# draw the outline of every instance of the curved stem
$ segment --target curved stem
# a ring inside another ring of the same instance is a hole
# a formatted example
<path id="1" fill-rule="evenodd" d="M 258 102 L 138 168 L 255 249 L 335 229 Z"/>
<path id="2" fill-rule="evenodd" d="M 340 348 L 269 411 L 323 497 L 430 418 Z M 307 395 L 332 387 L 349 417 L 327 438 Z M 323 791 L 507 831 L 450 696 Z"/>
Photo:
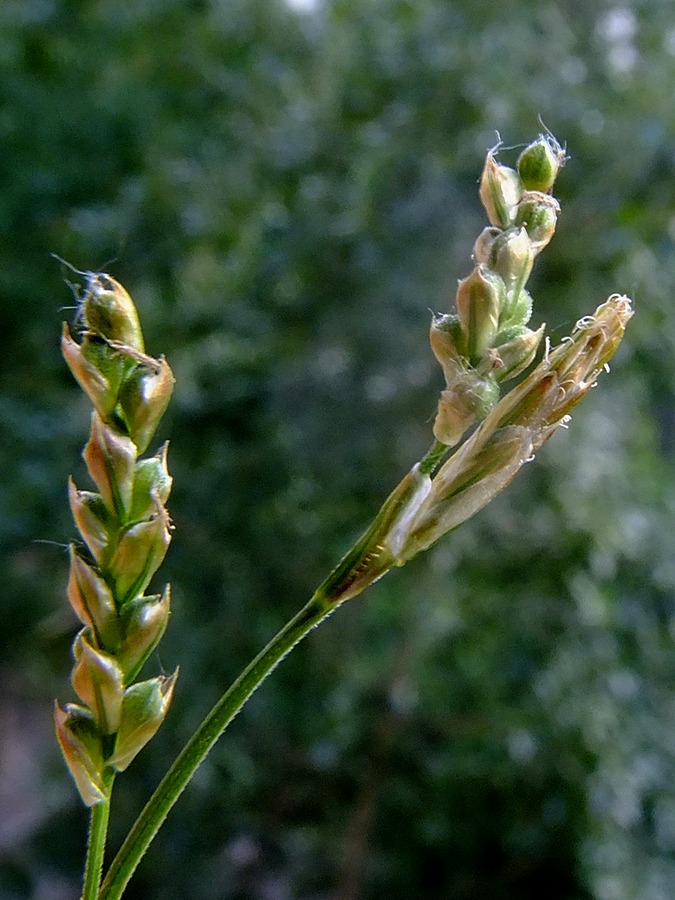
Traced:
<path id="1" fill-rule="evenodd" d="M 98 900 L 117 900 L 122 894 L 128 882 L 167 815 L 214 744 L 248 699 L 292 648 L 317 625 L 331 614 L 340 602 L 326 600 L 324 593 L 320 589 L 299 613 L 286 624 L 242 673 L 216 704 L 181 752 L 153 794 L 133 826 L 109 869 L 98 896 Z"/>
<path id="2" fill-rule="evenodd" d="M 107 769 L 102 777 L 107 796 L 106 800 L 93 806 L 91 809 L 82 895 L 82 900 L 96 900 L 100 886 L 110 808 L 110 796 L 115 775 L 114 769 Z"/>

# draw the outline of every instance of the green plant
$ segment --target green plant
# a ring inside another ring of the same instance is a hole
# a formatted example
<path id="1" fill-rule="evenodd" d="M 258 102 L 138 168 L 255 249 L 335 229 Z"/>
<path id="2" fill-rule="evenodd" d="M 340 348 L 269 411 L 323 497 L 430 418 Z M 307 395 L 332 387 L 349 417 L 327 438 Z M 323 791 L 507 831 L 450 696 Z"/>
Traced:
<path id="1" fill-rule="evenodd" d="M 443 370 L 446 386 L 440 397 L 431 448 L 394 489 L 368 529 L 293 619 L 278 633 L 222 696 L 181 752 L 130 831 L 102 882 L 101 873 L 112 787 L 116 772 L 124 770 L 165 719 L 177 675 L 133 682 L 164 631 L 169 616 L 169 594 L 143 596 L 169 545 L 171 527 L 165 507 L 171 484 L 166 465 L 166 446 L 151 458 L 139 461 L 171 396 L 173 377 L 166 361 L 147 357 L 135 307 L 125 289 L 108 275 L 88 272 L 79 315 L 83 339 L 78 345 L 64 329 L 63 351 L 71 370 L 94 405 L 91 436 L 83 454 L 97 493 L 70 489 L 72 512 L 88 553 L 72 548 L 68 597 L 83 626 L 74 643 L 73 686 L 81 702 L 56 709 L 57 736 L 84 803 L 92 808 L 83 897 L 119 898 L 153 837 L 201 762 L 246 701 L 284 656 L 315 626 L 394 567 L 401 566 L 481 509 L 513 479 L 589 390 L 618 347 L 632 312 L 628 299 L 614 294 L 554 349 L 548 346 L 536 367 L 502 397 L 500 385 L 523 374 L 533 362 L 545 333 L 528 327 L 533 302 L 525 287 L 536 256 L 553 237 L 560 207 L 550 193 L 566 155 L 550 135 L 543 135 L 524 149 L 514 170 L 497 162 L 497 147 L 487 153 L 479 193 L 490 223 L 475 242 L 473 272 L 458 284 L 455 313 L 433 318 L 430 336 L 432 350 Z"/>

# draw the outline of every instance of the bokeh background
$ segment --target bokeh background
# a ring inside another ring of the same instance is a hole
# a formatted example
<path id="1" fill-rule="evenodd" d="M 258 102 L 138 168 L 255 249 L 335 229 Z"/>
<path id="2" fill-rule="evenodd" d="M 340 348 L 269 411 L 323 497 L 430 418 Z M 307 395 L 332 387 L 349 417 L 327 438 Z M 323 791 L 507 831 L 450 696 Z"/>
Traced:
<path id="1" fill-rule="evenodd" d="M 557 235 L 534 269 L 535 320 L 560 337 L 615 290 L 633 295 L 637 312 L 611 372 L 507 492 L 461 530 L 339 611 L 283 664 L 234 724 L 174 810 L 128 891 L 129 898 L 215 900 L 670 900 L 675 894 L 675 567 L 673 552 L 675 416 L 675 177 L 675 8 L 670 0 L 483 0 L 4 0 L 0 6 L 0 541 L 0 897 L 64 900 L 77 897 L 87 819 L 56 750 L 51 728 L 52 698 L 71 699 L 69 647 L 76 625 L 65 604 L 66 543 L 75 536 L 64 491 L 68 474 L 87 483 L 80 452 L 88 427 L 88 407 L 58 354 L 61 321 L 73 315 L 67 272 L 50 252 L 83 269 L 105 269 L 127 285 L 140 307 L 150 353 L 166 353 L 179 381 L 157 442 L 170 436 L 175 540 L 160 574 L 174 586 L 171 627 L 147 671 L 182 669 L 169 722 L 117 784 L 111 834 L 114 846 L 195 724 L 244 664 L 299 606 L 363 528 L 393 485 L 427 447 L 441 376 L 427 345 L 430 310 L 447 311 L 484 219 L 476 189 L 485 150 L 500 136 L 508 148 L 532 140 L 546 123 L 571 155 L 557 186 L 563 210 Z"/>

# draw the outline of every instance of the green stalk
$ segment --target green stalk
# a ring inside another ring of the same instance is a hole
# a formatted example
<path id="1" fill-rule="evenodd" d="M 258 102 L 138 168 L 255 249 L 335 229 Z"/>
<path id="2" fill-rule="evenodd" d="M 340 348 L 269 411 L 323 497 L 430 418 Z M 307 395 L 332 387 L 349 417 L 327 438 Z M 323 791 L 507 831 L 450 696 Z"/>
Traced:
<path id="1" fill-rule="evenodd" d="M 419 467 L 420 473 L 424 475 L 433 475 L 442 460 L 448 453 L 450 448 L 445 444 L 436 440 L 424 457 L 420 460 Z"/>
<path id="2" fill-rule="evenodd" d="M 100 885 L 106 842 L 110 808 L 110 797 L 116 772 L 108 767 L 103 777 L 103 784 L 106 790 L 106 800 L 91 807 L 86 858 L 82 894 L 82 900 L 97 900 Z"/>
<path id="3" fill-rule="evenodd" d="M 241 674 L 216 704 L 181 752 L 151 797 L 132 828 L 109 869 L 98 896 L 98 900 L 118 900 L 151 842 L 171 809 L 212 747 L 249 698 L 290 651 L 317 625 L 329 616 L 341 601 L 327 600 L 323 589 L 331 577 L 318 590 L 304 608 L 286 624 Z"/>

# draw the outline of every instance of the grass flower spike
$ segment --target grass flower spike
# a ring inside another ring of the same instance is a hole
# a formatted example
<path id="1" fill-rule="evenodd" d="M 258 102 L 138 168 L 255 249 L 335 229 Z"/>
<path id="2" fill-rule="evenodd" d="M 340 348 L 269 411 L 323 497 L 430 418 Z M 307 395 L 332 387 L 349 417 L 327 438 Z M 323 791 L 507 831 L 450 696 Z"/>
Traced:
<path id="1" fill-rule="evenodd" d="M 161 595 L 144 595 L 150 581 L 163 559 L 171 539 L 171 523 L 165 506 L 171 487 L 165 444 L 155 456 L 140 460 L 169 401 L 174 380 L 167 362 L 147 356 L 136 309 L 126 290 L 107 274 L 89 272 L 80 312 L 82 327 L 81 343 L 76 342 L 65 325 L 61 348 L 71 371 L 93 404 L 90 436 L 82 454 L 96 491 L 79 490 L 71 479 L 69 490 L 71 509 L 86 550 L 71 544 L 68 599 L 83 627 L 74 639 L 72 684 L 79 702 L 56 707 L 55 722 L 60 747 L 85 805 L 93 807 L 90 852 L 84 895 L 97 896 L 103 842 L 95 843 L 96 834 L 103 838 L 114 774 L 125 769 L 162 724 L 171 700 L 177 673 L 133 684 L 142 666 L 165 632 L 170 610 L 170 588 Z"/>

